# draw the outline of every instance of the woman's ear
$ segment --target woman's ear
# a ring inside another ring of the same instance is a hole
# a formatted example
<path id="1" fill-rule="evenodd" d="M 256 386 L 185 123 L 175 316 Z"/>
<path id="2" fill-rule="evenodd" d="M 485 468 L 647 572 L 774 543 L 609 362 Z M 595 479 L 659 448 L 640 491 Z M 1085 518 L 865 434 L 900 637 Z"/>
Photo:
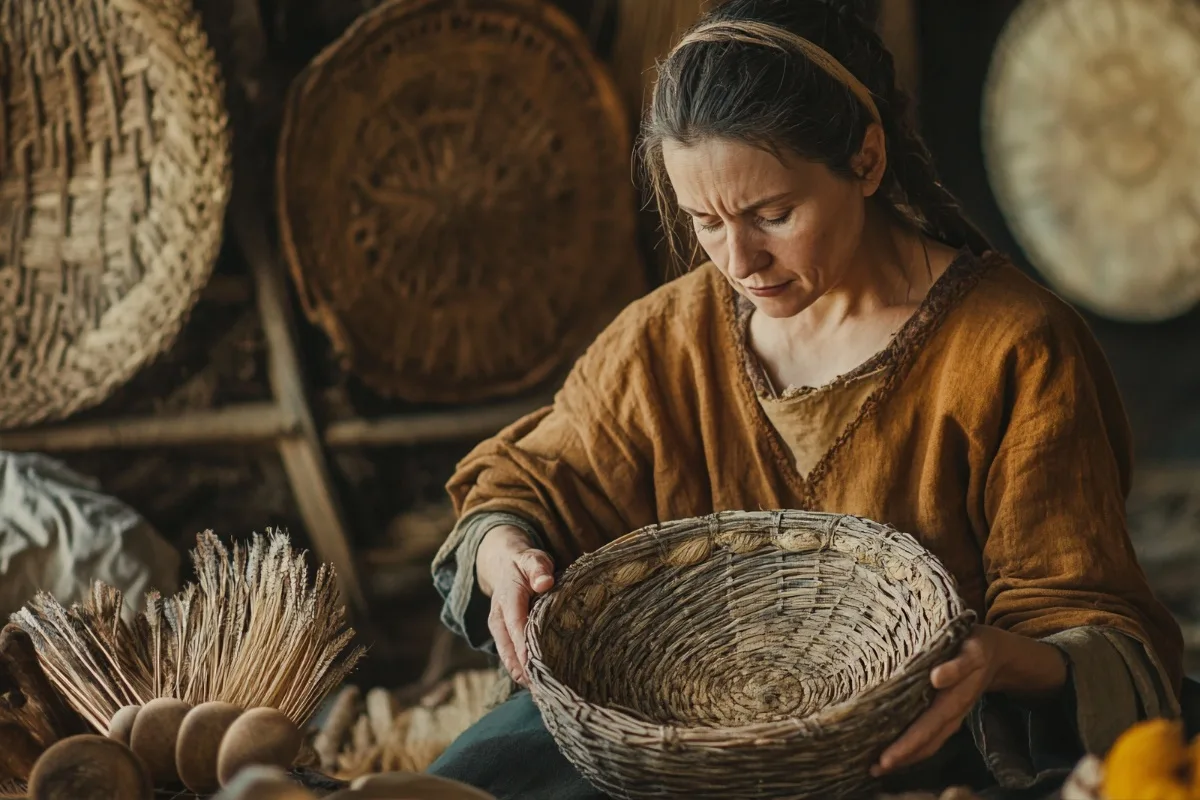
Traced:
<path id="1" fill-rule="evenodd" d="M 869 126 L 865 134 L 861 150 L 850 160 L 853 173 L 859 177 L 864 197 L 871 197 L 878 189 L 882 181 L 887 165 L 886 139 L 881 125 L 873 122 Z"/>

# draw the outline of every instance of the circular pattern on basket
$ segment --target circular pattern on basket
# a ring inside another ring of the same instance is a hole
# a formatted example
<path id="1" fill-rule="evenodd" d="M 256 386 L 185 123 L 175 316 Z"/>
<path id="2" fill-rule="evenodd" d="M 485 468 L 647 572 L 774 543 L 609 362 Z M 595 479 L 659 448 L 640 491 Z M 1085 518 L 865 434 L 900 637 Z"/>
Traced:
<path id="1" fill-rule="evenodd" d="M 866 519 L 814 512 L 729 512 L 642 529 L 581 557 L 533 609 L 528 627 L 529 671 L 534 698 L 561 751 L 592 783 L 614 797 L 850 797 L 870 786 L 869 767 L 927 705 L 932 695 L 928 672 L 954 652 L 974 621 L 941 563 L 910 536 Z"/>
<path id="2" fill-rule="evenodd" d="M 636 250 L 635 205 L 626 119 L 610 79 L 571 20 L 548 4 L 527 0 L 409 0 L 387 4 L 361 18 L 338 42 L 319 56 L 295 84 L 286 112 L 277 172 L 281 233 L 292 273 L 310 319 L 324 328 L 348 368 L 379 393 L 417 402 L 463 402 L 509 395 L 539 383 L 580 352 L 621 307 L 644 291 L 644 272 Z"/>
<path id="3" fill-rule="evenodd" d="M 1193 0 L 1027 0 L 1012 14 L 997 43 L 985 87 L 983 123 L 985 163 L 1001 210 L 1033 265 L 1066 297 L 1110 318 L 1134 322 L 1163 320 L 1184 313 L 1200 302 L 1200 185 L 1194 178 L 1200 170 L 1200 8 Z"/>
<path id="4" fill-rule="evenodd" d="M 60 418 L 98 403 L 173 342 L 212 269 L 219 250 L 230 181 L 229 137 L 220 72 L 188 0 L 98 0 L 70 2 L 6 0 L 0 20 L 0 281 L 0 427 L 10 428 Z"/>

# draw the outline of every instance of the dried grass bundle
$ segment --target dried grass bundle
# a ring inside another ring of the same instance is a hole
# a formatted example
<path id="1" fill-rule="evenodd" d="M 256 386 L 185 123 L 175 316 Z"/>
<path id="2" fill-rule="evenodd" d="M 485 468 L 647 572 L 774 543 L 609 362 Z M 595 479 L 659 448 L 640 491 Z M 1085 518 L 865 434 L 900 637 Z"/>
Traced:
<path id="1" fill-rule="evenodd" d="M 12 618 L 31 635 L 47 675 L 69 704 L 99 731 L 105 731 L 117 710 L 126 705 L 140 705 L 158 697 L 173 697 L 193 705 L 217 699 L 247 708 L 264 706 L 279 709 L 300 727 L 305 725 L 331 690 L 340 683 L 366 652 L 361 646 L 344 653 L 355 633 L 347 624 L 332 568 L 322 564 L 311 586 L 303 553 L 293 552 L 287 534 L 277 531 L 254 535 L 248 545 L 234 544 L 231 553 L 211 531 L 204 532 L 191 554 L 198 580 L 167 599 L 152 591 L 131 627 L 121 620 L 122 592 L 97 581 L 86 601 L 67 609 L 43 592 Z"/>

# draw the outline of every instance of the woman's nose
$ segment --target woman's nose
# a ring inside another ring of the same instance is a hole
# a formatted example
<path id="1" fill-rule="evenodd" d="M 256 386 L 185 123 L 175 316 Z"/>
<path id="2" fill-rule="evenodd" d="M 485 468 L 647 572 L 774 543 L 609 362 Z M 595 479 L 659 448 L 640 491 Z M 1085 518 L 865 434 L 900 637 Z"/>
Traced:
<path id="1" fill-rule="evenodd" d="M 753 237 L 735 234 L 730 237 L 728 245 L 728 273 L 734 280 L 743 280 L 769 265 L 770 255 L 756 244 Z"/>

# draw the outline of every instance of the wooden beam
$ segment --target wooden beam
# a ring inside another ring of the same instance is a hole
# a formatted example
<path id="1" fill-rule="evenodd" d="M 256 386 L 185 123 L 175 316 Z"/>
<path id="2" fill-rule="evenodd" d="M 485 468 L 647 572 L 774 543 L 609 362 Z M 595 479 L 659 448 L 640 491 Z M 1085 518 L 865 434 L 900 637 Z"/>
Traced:
<path id="1" fill-rule="evenodd" d="M 332 448 L 397 446 L 412 445 L 435 441 L 464 441 L 487 438 L 528 414 L 553 402 L 553 394 L 548 393 L 524 399 L 501 404 L 464 409 L 392 416 L 374 419 L 352 419 L 330 422 L 324 434 L 325 443 Z"/>
<path id="2" fill-rule="evenodd" d="M 230 217 L 235 234 L 253 278 L 268 352 L 270 384 L 283 413 L 297 420 L 298 434 L 280 438 L 278 448 L 301 514 L 318 558 L 332 565 L 336 572 L 340 590 L 350 612 L 364 625 L 368 619 L 367 602 L 352 549 L 344 514 L 335 490 L 331 472 L 307 399 L 295 337 L 293 314 L 281 263 L 267 236 L 267 221 L 255 193 L 243 185 L 243 190 L 234 192 Z"/>
<path id="3" fill-rule="evenodd" d="M 209 410 L 193 411 L 178 414 L 80 422 L 9 431 L 0 433 L 0 450 L 55 452 L 104 449 L 146 448 L 197 445 L 213 445 L 273 443 L 298 429 L 275 403 L 252 403 Z"/>
<path id="4" fill-rule="evenodd" d="M 61 424 L 0 432 L 0 450 L 59 452 L 88 450 L 230 445 L 263 443 L 277 445 L 281 438 L 301 433 L 299 421 L 273 402 L 258 402 L 162 415 L 135 416 Z M 449 441 L 466 441 L 486 438 L 553 401 L 553 393 L 544 393 L 528 398 L 495 405 L 373 418 L 352 418 L 331 422 L 321 438 L 331 448 L 407 446 Z"/>

